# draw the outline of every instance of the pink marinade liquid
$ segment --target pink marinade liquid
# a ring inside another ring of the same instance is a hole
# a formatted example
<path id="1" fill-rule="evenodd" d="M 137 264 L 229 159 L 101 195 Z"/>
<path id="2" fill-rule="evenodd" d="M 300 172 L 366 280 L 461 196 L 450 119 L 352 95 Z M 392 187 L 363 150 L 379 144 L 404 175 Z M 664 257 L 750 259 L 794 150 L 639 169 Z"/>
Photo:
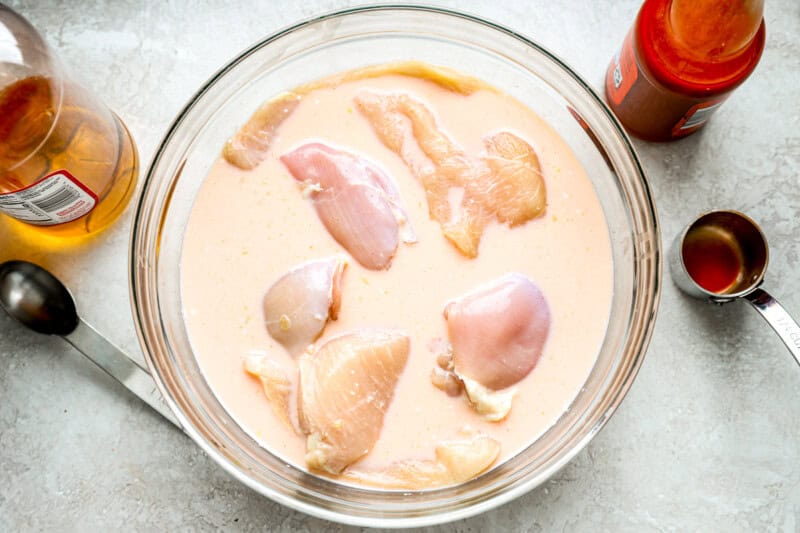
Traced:
<path id="1" fill-rule="evenodd" d="M 342 305 L 338 320 L 328 324 L 319 342 L 346 331 L 364 327 L 398 328 L 411 335 L 411 352 L 385 419 L 380 438 L 370 453 L 357 464 L 361 468 L 379 468 L 399 459 L 434 457 L 434 446 L 469 426 L 501 442 L 499 464 L 519 452 L 555 423 L 578 393 L 593 366 L 605 334 L 612 297 L 612 257 L 606 220 L 588 176 L 565 142 L 540 118 L 512 97 L 482 90 L 465 97 L 420 79 L 388 75 L 309 93 L 281 127 L 264 162 L 250 171 L 239 170 L 221 158 L 214 164 L 196 199 L 185 234 L 182 261 L 182 294 L 187 332 L 202 372 L 224 408 L 265 448 L 297 466 L 304 467 L 305 440 L 276 420 L 257 380 L 243 372 L 243 361 L 249 353 L 267 353 L 296 381 L 296 362 L 267 334 L 260 305 L 266 290 L 284 273 L 301 262 L 345 252 L 328 233 L 278 157 L 296 147 L 313 140 L 365 156 L 385 169 L 396 181 L 420 242 L 413 245 L 401 244 L 389 271 L 368 271 L 351 259 L 344 276 Z M 362 89 L 407 93 L 427 103 L 436 113 L 440 127 L 471 154 L 483 151 L 482 138 L 492 131 L 510 130 L 528 141 L 537 151 L 546 181 L 548 206 L 544 216 L 514 229 L 492 224 L 485 230 L 477 259 L 465 259 L 442 235 L 439 225 L 429 218 L 423 189 L 396 154 L 385 148 L 353 105 L 353 97 Z M 427 346 L 432 338 L 447 338 L 442 311 L 447 301 L 510 271 L 520 271 L 540 286 L 552 310 L 552 328 L 541 360 L 531 374 L 515 386 L 518 391 L 510 415 L 500 423 L 486 422 L 468 406 L 464 397 L 451 398 L 431 384 L 430 373 L 437 362 Z"/>

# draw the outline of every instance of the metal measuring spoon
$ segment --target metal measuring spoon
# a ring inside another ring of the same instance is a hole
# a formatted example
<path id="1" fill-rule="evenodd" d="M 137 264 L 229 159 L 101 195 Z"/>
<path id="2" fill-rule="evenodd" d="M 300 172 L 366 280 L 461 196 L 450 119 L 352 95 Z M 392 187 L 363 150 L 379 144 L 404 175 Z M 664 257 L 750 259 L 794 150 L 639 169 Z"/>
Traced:
<path id="1" fill-rule="evenodd" d="M 66 287 L 48 271 L 37 265 L 26 261 L 8 261 L 0 265 L 0 304 L 7 313 L 29 328 L 39 333 L 59 335 L 99 367 L 180 429 L 179 423 L 161 397 L 148 371 L 111 343 L 78 316 L 74 300 Z"/>
<path id="2" fill-rule="evenodd" d="M 672 277 L 677 286 L 688 295 L 721 304 L 742 298 L 752 305 L 763 317 L 779 336 L 800 366 L 800 327 L 772 296 L 759 287 L 764 278 L 769 256 L 767 240 L 758 225 L 744 214 L 736 211 L 723 210 L 706 213 L 697 218 L 677 236 L 669 253 L 669 264 Z"/>

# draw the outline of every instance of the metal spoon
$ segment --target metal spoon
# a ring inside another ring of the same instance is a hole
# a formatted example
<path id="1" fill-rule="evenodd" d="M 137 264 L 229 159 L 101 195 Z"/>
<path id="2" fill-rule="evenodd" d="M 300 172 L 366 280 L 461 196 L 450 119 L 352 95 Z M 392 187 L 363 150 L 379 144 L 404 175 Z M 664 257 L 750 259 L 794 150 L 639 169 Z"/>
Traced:
<path id="1" fill-rule="evenodd" d="M 24 261 L 8 261 L 0 265 L 0 304 L 7 313 L 29 328 L 39 333 L 59 335 L 89 359 L 177 427 L 181 427 L 169 407 L 165 404 L 148 371 L 110 342 L 78 316 L 74 300 L 66 287 L 48 271 L 38 265 Z"/>

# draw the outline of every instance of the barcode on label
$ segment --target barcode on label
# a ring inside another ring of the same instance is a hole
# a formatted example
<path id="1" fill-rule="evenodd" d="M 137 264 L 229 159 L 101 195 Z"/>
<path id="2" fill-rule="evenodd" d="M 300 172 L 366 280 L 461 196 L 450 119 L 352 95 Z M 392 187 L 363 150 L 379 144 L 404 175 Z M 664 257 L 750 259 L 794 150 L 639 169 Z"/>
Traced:
<path id="1" fill-rule="evenodd" d="M 10 193 L 0 194 L 0 212 L 29 223 L 36 225 L 53 225 L 69 222 L 87 214 L 93 209 L 97 202 L 97 197 L 87 188 L 80 183 L 68 171 L 62 170 L 51 174 L 26 188 Z"/>
<path id="2" fill-rule="evenodd" d="M 61 188 L 61 189 L 41 200 L 30 202 L 43 211 L 56 211 L 68 205 L 80 197 L 80 195 L 76 190 L 68 188 Z"/>

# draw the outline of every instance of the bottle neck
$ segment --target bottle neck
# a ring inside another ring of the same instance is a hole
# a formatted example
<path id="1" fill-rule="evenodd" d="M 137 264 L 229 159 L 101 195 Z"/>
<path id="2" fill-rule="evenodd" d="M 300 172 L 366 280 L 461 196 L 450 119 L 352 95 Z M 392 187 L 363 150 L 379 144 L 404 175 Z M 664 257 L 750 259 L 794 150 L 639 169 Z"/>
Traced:
<path id="1" fill-rule="evenodd" d="M 760 58 L 765 43 L 765 26 L 763 20 L 763 0 L 645 0 L 637 18 L 634 43 L 638 60 L 644 65 L 648 74 L 670 90 L 694 96 L 710 97 L 730 92 L 751 74 Z"/>
<path id="2" fill-rule="evenodd" d="M 764 0 L 671 0 L 665 22 L 669 26 L 674 45 L 683 49 L 686 54 L 697 59 L 712 62 L 725 61 L 742 53 L 749 47 L 758 32 L 763 16 Z"/>

